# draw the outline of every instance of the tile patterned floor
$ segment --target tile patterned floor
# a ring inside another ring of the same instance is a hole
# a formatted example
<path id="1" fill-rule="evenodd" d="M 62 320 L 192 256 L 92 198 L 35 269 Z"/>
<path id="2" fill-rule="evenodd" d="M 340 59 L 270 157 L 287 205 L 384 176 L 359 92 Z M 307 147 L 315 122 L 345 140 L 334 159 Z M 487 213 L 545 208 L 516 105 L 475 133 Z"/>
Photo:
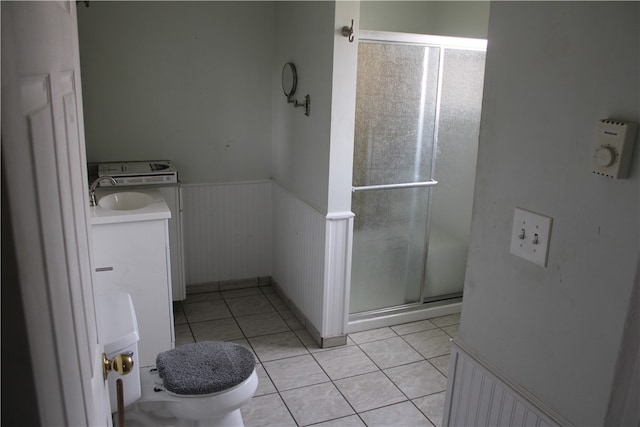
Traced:
<path id="1" fill-rule="evenodd" d="M 185 301 L 174 303 L 176 345 L 206 340 L 220 340 L 237 342 L 252 350 L 258 362 L 259 387 L 251 402 L 241 410 L 246 427 L 269 426 L 440 426 L 445 396 L 450 338 L 458 332 L 459 314 L 390 327 L 350 334 L 346 346 L 321 350 L 270 286 L 215 292 L 189 294 Z"/>

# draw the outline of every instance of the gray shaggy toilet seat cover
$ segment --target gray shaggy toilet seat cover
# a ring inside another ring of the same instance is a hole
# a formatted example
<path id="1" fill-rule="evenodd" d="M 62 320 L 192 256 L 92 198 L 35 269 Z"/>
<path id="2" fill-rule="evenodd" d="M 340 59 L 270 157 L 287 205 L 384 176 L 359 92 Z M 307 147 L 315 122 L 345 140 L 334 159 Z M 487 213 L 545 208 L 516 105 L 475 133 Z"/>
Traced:
<path id="1" fill-rule="evenodd" d="M 253 372 L 255 365 L 255 360 L 252 352 L 239 344 L 215 341 L 206 341 L 186 345 L 158 354 L 156 361 L 159 376 L 163 379 L 163 384 L 166 390 L 172 393 L 180 395 L 199 395 L 215 393 L 231 388 L 245 381 Z"/>

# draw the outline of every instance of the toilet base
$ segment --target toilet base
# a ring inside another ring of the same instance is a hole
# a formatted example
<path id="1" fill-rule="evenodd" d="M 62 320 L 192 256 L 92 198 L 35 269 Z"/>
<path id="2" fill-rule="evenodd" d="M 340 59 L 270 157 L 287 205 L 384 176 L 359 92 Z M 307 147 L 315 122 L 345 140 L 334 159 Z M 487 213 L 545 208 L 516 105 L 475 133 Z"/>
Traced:
<path id="1" fill-rule="evenodd" d="M 210 426 L 231 427 L 235 426 L 240 427 L 244 427 L 244 425 L 240 410 L 241 409 L 237 409 L 231 412 L 220 418 L 213 420 L 207 420 L 196 425 L 199 427 Z"/>
<path id="2" fill-rule="evenodd" d="M 257 389 L 258 379 L 255 369 L 249 378 L 242 383 L 228 390 L 212 395 L 213 401 L 207 398 L 203 400 L 198 397 L 179 396 L 171 395 L 164 391 L 155 391 L 156 385 L 161 383 L 157 371 L 153 371 L 144 367 L 140 371 L 141 395 L 138 400 L 125 408 L 125 427 L 153 427 L 157 426 L 166 427 L 244 427 L 240 408 L 250 401 Z M 117 426 L 117 414 L 114 413 L 114 426 Z M 212 411 L 213 402 L 218 410 Z"/>
<path id="3" fill-rule="evenodd" d="M 208 427 L 212 426 L 221 427 L 243 427 L 244 425 L 240 410 L 239 408 L 218 418 L 211 420 L 194 421 L 177 419 L 167 410 L 166 405 L 161 402 L 146 402 L 142 403 L 135 403 L 126 408 L 125 413 L 125 423 L 126 427 Z M 113 427 L 118 427 L 116 414 L 114 414 Z"/>

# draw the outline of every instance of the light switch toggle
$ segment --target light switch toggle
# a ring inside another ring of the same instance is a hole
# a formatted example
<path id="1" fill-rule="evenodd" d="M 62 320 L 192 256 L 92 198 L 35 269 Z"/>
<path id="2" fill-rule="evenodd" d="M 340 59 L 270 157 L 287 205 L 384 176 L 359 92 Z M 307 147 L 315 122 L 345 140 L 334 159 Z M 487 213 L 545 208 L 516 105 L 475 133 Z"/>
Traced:
<path id="1" fill-rule="evenodd" d="M 513 224 L 511 235 L 510 252 L 535 264 L 546 267 L 548 250 L 550 241 L 550 234 L 552 222 L 552 218 L 519 208 L 515 208 Z"/>

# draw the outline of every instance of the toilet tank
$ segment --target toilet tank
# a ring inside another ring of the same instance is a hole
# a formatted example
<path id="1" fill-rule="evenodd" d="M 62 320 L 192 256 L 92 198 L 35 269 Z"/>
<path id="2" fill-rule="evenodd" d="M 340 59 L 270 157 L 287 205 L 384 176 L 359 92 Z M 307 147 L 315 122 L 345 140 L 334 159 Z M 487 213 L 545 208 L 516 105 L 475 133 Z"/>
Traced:
<path id="1" fill-rule="evenodd" d="M 139 336 L 136 316 L 132 300 L 128 293 L 116 292 L 96 295 L 99 333 L 99 339 L 104 345 L 104 351 L 110 360 L 121 353 L 133 353 L 134 368 L 131 372 L 122 376 L 113 371 L 108 374 L 108 385 L 112 412 L 117 411 L 117 392 L 116 383 L 117 379 L 123 379 L 124 399 L 124 406 L 128 405 L 139 399 L 141 394 L 138 355 L 138 344 Z"/>

